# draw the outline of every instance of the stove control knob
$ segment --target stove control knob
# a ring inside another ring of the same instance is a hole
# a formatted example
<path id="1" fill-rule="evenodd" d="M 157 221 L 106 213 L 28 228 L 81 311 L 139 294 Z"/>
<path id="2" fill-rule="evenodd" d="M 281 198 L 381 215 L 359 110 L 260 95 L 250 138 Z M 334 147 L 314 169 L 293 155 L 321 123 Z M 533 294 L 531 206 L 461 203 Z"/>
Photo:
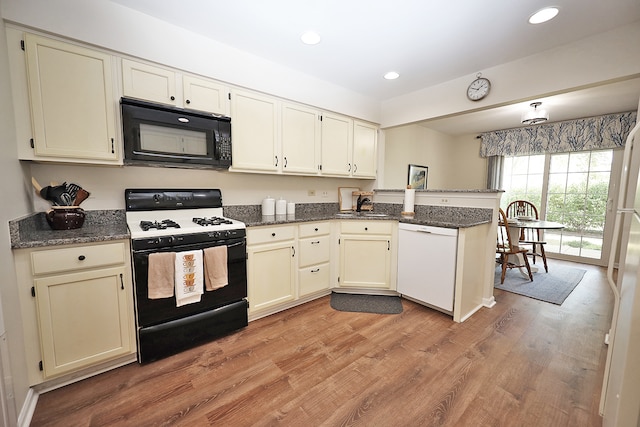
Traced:
<path id="1" fill-rule="evenodd" d="M 170 244 L 174 244 L 175 240 L 174 236 L 168 236 L 167 239 L 167 243 Z"/>
<path id="2" fill-rule="evenodd" d="M 228 231 L 225 231 L 224 235 L 226 236 L 224 237 L 228 237 L 227 238 L 231 236 L 231 232 L 227 230 Z"/>

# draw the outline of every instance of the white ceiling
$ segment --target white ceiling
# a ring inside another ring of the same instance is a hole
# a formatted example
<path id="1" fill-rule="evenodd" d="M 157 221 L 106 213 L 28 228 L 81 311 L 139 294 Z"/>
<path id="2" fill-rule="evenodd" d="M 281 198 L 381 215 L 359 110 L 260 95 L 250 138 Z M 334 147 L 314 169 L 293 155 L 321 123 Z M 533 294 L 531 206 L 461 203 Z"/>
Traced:
<path id="1" fill-rule="evenodd" d="M 485 69 L 521 58 L 640 20 L 640 0 L 634 0 L 459 0 L 453 1 L 431 0 L 224 0 L 110 0 L 117 3 L 278 63 L 381 101 L 464 76 L 472 76 Z M 583 91 L 566 98 L 559 96 L 542 100 L 554 120 L 635 109 L 640 92 L 640 78 L 629 82 L 612 85 L 610 96 L 606 87 Z M 434 121 L 429 126 L 448 133 L 457 134 L 514 127 L 513 119 L 503 122 L 498 118 L 508 114 L 508 106 L 489 112 L 474 113 L 460 126 L 450 119 Z M 551 21 L 535 26 L 526 22 L 530 15 L 549 4 L 558 7 L 561 13 Z M 308 30 L 317 31 L 323 39 L 318 45 L 308 46 L 301 43 L 299 35 Z M 581 110 L 585 105 L 594 104 L 592 96 L 598 97 L 597 104 L 610 106 L 614 111 Z M 382 76 L 392 70 L 400 73 L 400 79 L 385 81 Z M 517 106 L 518 119 L 525 103 Z"/>

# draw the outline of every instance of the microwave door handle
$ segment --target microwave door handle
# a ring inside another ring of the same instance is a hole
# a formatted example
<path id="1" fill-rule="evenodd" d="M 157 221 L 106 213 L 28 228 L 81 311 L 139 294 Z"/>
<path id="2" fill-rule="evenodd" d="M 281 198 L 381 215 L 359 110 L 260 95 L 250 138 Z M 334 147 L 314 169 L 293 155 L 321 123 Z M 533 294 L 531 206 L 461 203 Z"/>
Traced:
<path id="1" fill-rule="evenodd" d="M 213 143 L 214 149 L 213 158 L 218 160 L 221 156 L 220 155 L 220 137 L 218 129 L 214 129 L 213 131 L 214 145 Z"/>

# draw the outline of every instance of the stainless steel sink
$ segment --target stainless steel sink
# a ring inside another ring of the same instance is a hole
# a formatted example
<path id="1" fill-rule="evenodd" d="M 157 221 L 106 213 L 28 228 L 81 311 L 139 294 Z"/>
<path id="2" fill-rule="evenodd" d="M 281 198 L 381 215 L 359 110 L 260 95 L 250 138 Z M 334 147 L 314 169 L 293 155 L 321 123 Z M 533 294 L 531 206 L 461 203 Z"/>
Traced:
<path id="1" fill-rule="evenodd" d="M 342 212 L 334 214 L 336 217 L 343 218 L 365 217 L 388 217 L 389 215 L 384 213 L 364 212 Z"/>

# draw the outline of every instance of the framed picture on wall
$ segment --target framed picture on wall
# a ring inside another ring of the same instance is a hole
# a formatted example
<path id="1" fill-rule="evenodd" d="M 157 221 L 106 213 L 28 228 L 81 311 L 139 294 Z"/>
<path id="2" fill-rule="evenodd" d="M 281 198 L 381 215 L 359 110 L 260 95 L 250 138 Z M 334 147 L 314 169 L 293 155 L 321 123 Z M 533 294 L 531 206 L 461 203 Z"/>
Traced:
<path id="1" fill-rule="evenodd" d="M 427 189 L 428 167 L 414 164 L 408 164 L 408 186 L 413 189 Z"/>

